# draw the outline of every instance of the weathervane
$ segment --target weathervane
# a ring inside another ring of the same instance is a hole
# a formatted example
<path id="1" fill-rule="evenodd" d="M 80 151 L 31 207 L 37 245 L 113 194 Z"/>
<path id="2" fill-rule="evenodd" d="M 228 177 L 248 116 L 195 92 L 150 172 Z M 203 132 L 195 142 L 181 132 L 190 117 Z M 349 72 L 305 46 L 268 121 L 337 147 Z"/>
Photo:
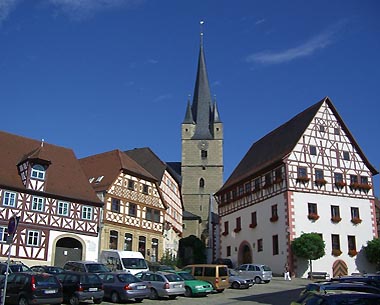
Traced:
<path id="1" fill-rule="evenodd" d="M 204 22 L 202 19 L 200 22 L 200 31 L 201 45 L 203 44 L 203 26 Z"/>

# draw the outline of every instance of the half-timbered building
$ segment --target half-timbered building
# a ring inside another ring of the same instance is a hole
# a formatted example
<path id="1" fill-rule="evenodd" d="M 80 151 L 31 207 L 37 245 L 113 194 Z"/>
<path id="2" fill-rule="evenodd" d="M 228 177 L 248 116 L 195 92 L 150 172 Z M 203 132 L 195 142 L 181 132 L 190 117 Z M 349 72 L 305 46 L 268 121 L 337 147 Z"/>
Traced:
<path id="1" fill-rule="evenodd" d="M 119 250 L 140 251 L 148 261 L 156 261 L 163 255 L 163 235 L 166 207 L 156 178 L 126 154 L 119 150 L 111 151 L 83 158 L 79 160 L 94 190 L 104 204 L 103 215 L 101 225 L 100 250 L 111 249 Z"/>
<path id="2" fill-rule="evenodd" d="M 326 255 L 313 263 L 313 271 L 324 271 L 334 276 L 372 270 L 372 266 L 368 264 L 362 249 L 368 241 L 377 236 L 377 229 L 372 177 L 378 173 L 368 160 L 328 97 L 326 97 L 254 143 L 223 186 L 216 194 L 220 219 L 221 237 L 220 256 L 230 258 L 237 264 L 255 262 L 269 264 L 275 273 L 282 274 L 284 264 L 288 262 L 296 276 L 306 277 L 310 270 L 307 261 L 294 257 L 291 252 L 291 242 L 303 233 L 315 232 L 320 234 L 326 245 Z"/>
<path id="3" fill-rule="evenodd" d="M 159 182 L 160 189 L 167 208 L 164 219 L 163 242 L 163 246 L 166 256 L 169 257 L 176 258 L 180 239 L 181 239 L 183 230 L 182 225 L 183 207 L 181 195 L 181 190 L 180 177 L 168 164 L 163 161 L 149 148 L 145 147 L 146 148 L 138 148 L 124 152 L 133 159 L 154 176 Z"/>
<path id="4" fill-rule="evenodd" d="M 65 148 L 0 131 L 0 256 L 6 260 L 11 249 L 10 257 L 14 260 L 21 260 L 28 264 L 50 264 L 60 266 L 69 259 L 79 260 L 84 259 L 90 260 L 98 258 L 98 235 L 100 214 L 103 204 L 98 198 L 89 183 L 76 157 L 71 149 Z M 13 217 L 19 220 L 17 230 L 13 236 L 8 237 L 8 221 Z"/>

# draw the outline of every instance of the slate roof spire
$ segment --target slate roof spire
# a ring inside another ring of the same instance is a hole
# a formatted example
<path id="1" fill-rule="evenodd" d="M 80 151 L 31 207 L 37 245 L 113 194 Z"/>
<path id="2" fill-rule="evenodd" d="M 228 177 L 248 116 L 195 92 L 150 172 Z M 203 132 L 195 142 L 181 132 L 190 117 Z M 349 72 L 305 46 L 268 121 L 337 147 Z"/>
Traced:
<path id="1" fill-rule="evenodd" d="M 204 22 L 201 20 L 200 46 L 198 62 L 198 66 L 195 86 L 194 91 L 192 107 L 192 111 L 193 119 L 196 125 L 195 133 L 194 134 L 193 139 L 212 139 L 212 135 L 210 129 L 210 115 L 212 107 L 211 106 L 211 97 L 209 83 L 208 79 L 204 53 L 203 40 L 203 35 L 202 26 Z"/>

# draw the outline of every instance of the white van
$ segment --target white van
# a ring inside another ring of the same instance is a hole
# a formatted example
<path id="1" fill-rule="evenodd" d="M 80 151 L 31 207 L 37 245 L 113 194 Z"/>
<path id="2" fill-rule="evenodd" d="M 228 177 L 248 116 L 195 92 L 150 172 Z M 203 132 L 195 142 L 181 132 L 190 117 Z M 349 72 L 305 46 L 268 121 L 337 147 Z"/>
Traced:
<path id="1" fill-rule="evenodd" d="M 148 271 L 149 269 L 147 264 L 143 256 L 140 252 L 132 251 L 105 250 L 102 250 L 101 252 L 99 261 L 105 265 L 113 271 L 121 271 L 130 272 L 131 274 L 135 274 L 141 271 Z"/>

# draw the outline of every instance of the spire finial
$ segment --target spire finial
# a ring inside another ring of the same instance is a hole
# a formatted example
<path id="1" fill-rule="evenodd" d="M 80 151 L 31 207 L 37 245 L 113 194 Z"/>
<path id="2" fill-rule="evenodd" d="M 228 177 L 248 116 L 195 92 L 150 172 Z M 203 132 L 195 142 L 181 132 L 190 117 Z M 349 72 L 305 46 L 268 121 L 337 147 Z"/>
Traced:
<path id="1" fill-rule="evenodd" d="M 43 147 L 44 143 L 44 139 L 42 139 L 41 142 L 41 147 Z"/>
<path id="2" fill-rule="evenodd" d="M 201 45 L 203 45 L 203 26 L 204 22 L 202 19 L 200 22 L 200 33 Z"/>

